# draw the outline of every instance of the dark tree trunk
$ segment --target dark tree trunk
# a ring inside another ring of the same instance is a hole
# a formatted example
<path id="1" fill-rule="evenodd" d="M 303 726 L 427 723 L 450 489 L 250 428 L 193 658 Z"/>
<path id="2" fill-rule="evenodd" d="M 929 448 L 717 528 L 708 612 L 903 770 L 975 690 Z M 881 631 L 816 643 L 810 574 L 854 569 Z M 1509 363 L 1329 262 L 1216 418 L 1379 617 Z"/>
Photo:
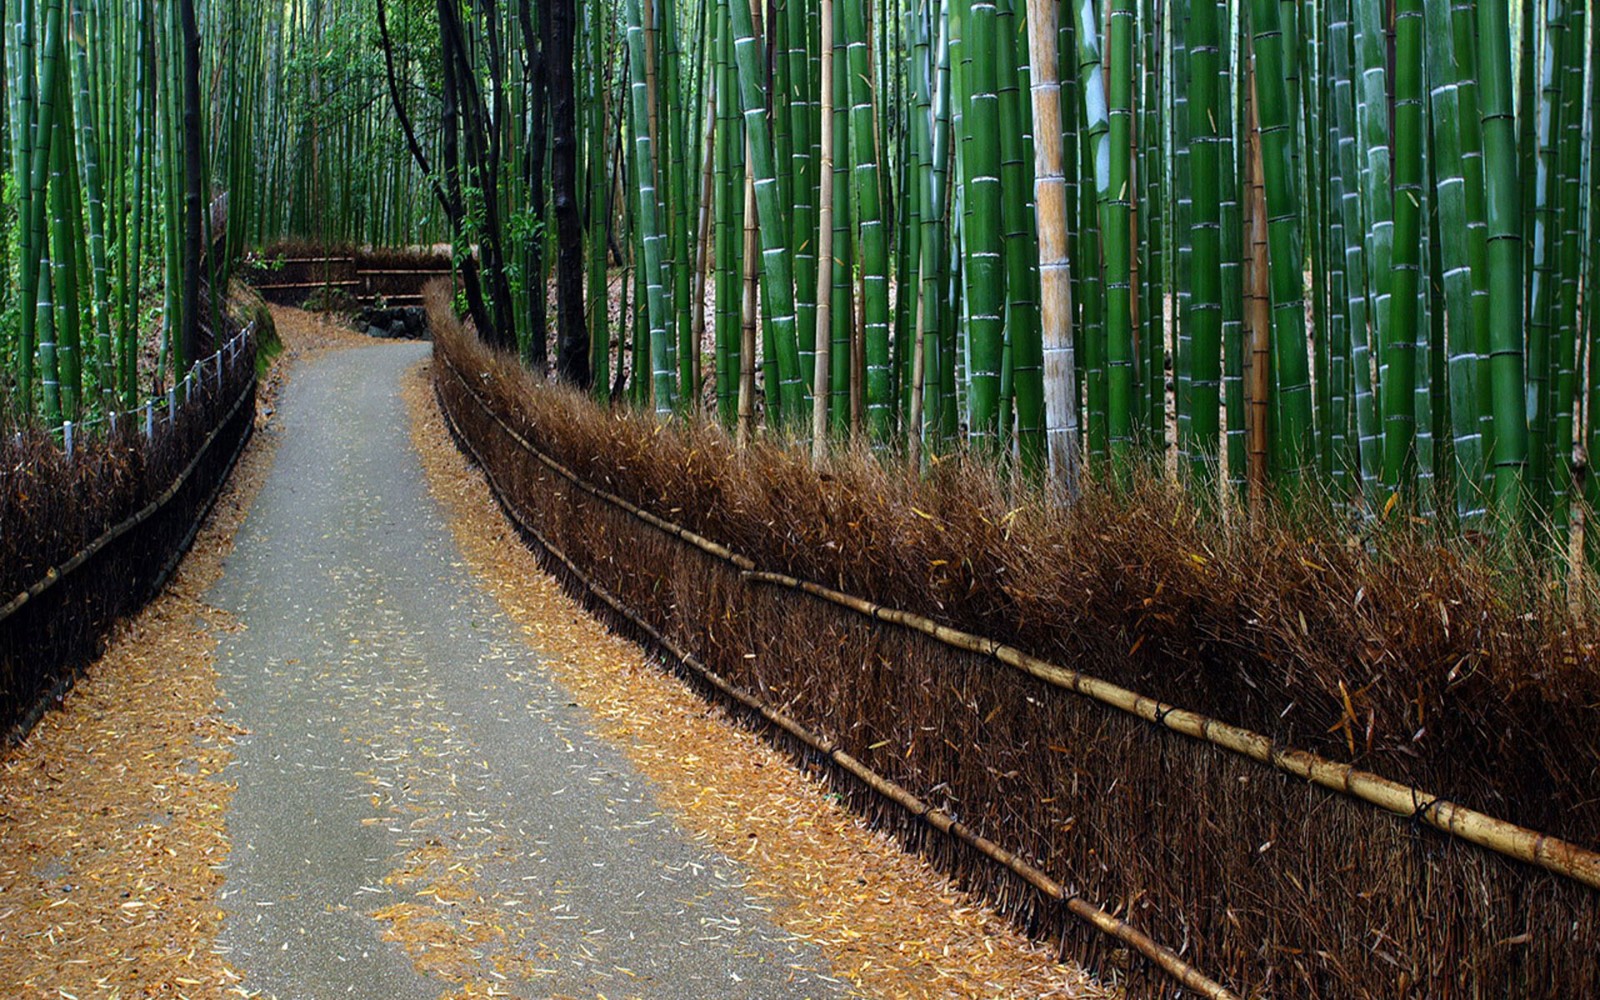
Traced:
<path id="1" fill-rule="evenodd" d="M 202 212 L 206 209 L 203 199 L 200 68 L 200 44 L 194 0 L 182 0 L 180 8 L 183 42 L 183 130 L 185 195 L 184 232 L 185 252 L 181 305 L 182 325 L 180 344 L 183 365 L 189 365 L 198 359 L 200 340 L 200 270 L 203 253 Z"/>
<path id="2" fill-rule="evenodd" d="M 551 179 L 557 230 L 558 371 L 562 380 L 587 390 L 590 383 L 589 347 L 583 307 L 583 235 L 576 195 L 576 123 L 574 73 L 575 0 L 543 0 L 540 5 L 542 27 L 548 48 L 548 81 L 551 105 L 552 158 Z"/>
<path id="3" fill-rule="evenodd" d="M 465 137 L 465 167 L 481 195 L 483 218 L 477 234 L 478 251 L 489 300 L 483 305 L 488 324 L 479 326 L 480 336 L 488 343 L 500 349 L 514 349 L 515 341 L 509 282 L 505 273 L 497 180 L 498 168 L 496 156 L 498 144 L 485 127 L 489 116 L 477 85 L 455 0 L 438 0 L 437 7 L 440 23 L 443 90 L 446 122 L 445 132 L 447 177 L 451 177 L 452 195 L 459 204 L 463 204 L 461 190 L 462 153 L 456 129 Z"/>
<path id="4" fill-rule="evenodd" d="M 451 0 L 437 0 L 440 23 L 442 82 L 441 99 L 441 141 L 447 210 L 451 216 L 457 254 L 462 260 L 461 264 L 469 312 L 480 337 L 491 344 L 496 343 L 496 333 L 484 296 L 478 268 L 470 246 L 462 246 L 465 212 L 460 173 L 461 158 L 459 137 L 460 119 L 456 69 L 460 56 L 457 51 L 459 36 L 446 26 L 454 14 Z"/>
<path id="5" fill-rule="evenodd" d="M 524 76 L 527 88 L 530 119 L 527 144 L 523 157 L 523 176 L 529 194 L 530 208 L 535 224 L 526 238 L 527 269 L 524 278 L 532 331 L 525 351 L 525 363 L 542 375 L 548 367 L 548 329 L 546 301 L 543 226 L 546 214 L 543 171 L 545 158 L 547 83 L 545 58 L 533 25 L 532 0 L 518 0 L 518 11 L 525 52 Z"/>

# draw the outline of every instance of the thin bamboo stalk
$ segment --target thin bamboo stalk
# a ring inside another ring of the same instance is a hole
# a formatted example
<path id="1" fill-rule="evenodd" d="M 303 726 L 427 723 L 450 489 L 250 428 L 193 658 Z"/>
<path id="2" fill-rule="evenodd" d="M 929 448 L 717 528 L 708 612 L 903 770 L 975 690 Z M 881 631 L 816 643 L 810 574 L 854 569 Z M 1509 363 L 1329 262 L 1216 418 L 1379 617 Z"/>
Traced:
<path id="1" fill-rule="evenodd" d="M 834 61 L 831 55 L 834 45 L 834 0 L 820 0 L 821 51 L 826 54 L 820 61 L 820 153 L 818 161 L 819 193 L 818 237 L 813 340 L 814 347 L 812 448 L 813 461 L 821 462 L 827 455 L 832 371 L 832 308 L 834 276 L 834 117 Z"/>

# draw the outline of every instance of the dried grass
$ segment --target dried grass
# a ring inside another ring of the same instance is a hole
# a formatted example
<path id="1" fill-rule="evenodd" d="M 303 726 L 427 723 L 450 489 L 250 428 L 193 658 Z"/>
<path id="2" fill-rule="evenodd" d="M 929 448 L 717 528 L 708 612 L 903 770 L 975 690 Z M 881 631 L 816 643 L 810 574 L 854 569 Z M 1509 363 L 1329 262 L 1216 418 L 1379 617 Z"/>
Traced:
<path id="1" fill-rule="evenodd" d="M 771 443 L 740 451 L 715 427 L 655 424 L 540 385 L 464 336 L 445 309 L 433 309 L 439 345 L 504 419 L 586 480 L 739 551 L 762 565 L 993 637 L 1104 678 L 1588 846 L 1600 845 L 1600 694 L 1595 618 L 1524 567 L 1398 518 L 1362 538 L 1338 523 L 1271 516 L 1249 524 L 1202 517 L 1176 488 L 1145 482 L 1127 496 L 1094 489 L 1070 512 L 978 462 L 949 458 L 920 484 L 856 453 L 814 470 L 802 456 Z M 1515 864 L 1046 688 L 912 634 L 882 628 L 797 594 L 748 587 L 724 566 L 565 484 L 519 451 L 446 376 L 438 389 L 521 513 L 628 605 L 725 676 L 843 744 L 851 753 L 1039 865 L 1238 988 L 1301 996 L 1538 996 L 1600 993 L 1600 896 L 1583 886 Z M 924 845 L 1040 933 L 1059 934 L 1101 969 L 1114 968 L 1102 945 L 1008 879 L 937 841 Z M 859 794 L 860 806 L 917 844 L 925 834 Z"/>
<path id="2" fill-rule="evenodd" d="M 15 740 L 31 725 L 42 697 L 60 694 L 85 664 L 100 652 L 102 640 L 117 618 L 136 609 L 149 599 L 181 551 L 250 432 L 254 417 L 254 369 L 245 363 L 228 368 L 220 385 L 211 376 L 197 380 L 191 405 L 181 405 L 171 427 L 159 427 L 152 441 L 126 419 L 114 433 L 79 440 L 74 456 L 68 459 L 48 433 L 32 428 L 0 438 L 0 598 L 2 604 L 31 587 L 163 495 L 193 461 L 199 462 L 174 496 L 147 519 L 98 550 L 92 558 L 0 620 L 0 731 Z"/>

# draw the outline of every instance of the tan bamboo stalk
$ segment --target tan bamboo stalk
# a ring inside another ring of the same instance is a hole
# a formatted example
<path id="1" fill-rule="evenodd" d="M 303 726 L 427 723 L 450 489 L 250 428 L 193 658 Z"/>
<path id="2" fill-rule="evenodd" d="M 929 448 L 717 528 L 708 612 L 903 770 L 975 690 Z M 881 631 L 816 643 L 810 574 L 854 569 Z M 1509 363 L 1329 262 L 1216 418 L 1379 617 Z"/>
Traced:
<path id="1" fill-rule="evenodd" d="M 871 618 L 916 631 L 950 647 L 995 659 L 1054 687 L 1077 693 L 1156 725 L 1227 750 L 1325 788 L 1425 824 L 1464 841 L 1600 889 L 1600 853 L 1451 802 L 1425 790 L 1403 784 L 1303 751 L 1280 748 L 1267 736 L 1153 699 L 1106 681 L 1040 659 L 997 641 L 948 627 L 910 612 L 890 608 L 788 575 L 756 570 L 753 560 L 590 485 L 526 440 L 494 412 L 446 356 L 446 365 L 469 395 L 517 444 L 569 481 L 670 535 L 740 568 L 746 581 L 797 590 Z"/>
<path id="2" fill-rule="evenodd" d="M 833 96 L 834 80 L 832 52 L 834 45 L 833 0 L 820 0 L 821 52 L 821 92 L 818 257 L 818 268 L 813 389 L 812 455 L 814 462 L 821 462 L 827 453 L 829 406 L 831 398 L 831 311 L 834 261 L 833 248 L 834 114 Z"/>
<path id="3" fill-rule="evenodd" d="M 1261 146 L 1254 89 L 1254 61 L 1247 46 L 1240 54 L 1246 65 L 1247 156 L 1244 212 L 1247 243 L 1243 272 L 1245 296 L 1244 322 L 1246 343 L 1247 455 L 1247 478 L 1251 509 L 1257 510 L 1266 497 L 1268 470 L 1268 409 L 1270 393 L 1270 334 L 1271 330 L 1267 216 Z"/>
<path id="4" fill-rule="evenodd" d="M 659 96 L 657 66 L 657 6 L 661 0 L 642 0 L 643 26 L 643 37 L 645 53 L 645 71 L 649 122 L 652 137 L 662 137 L 659 121 Z M 651 144 L 652 156 L 656 161 L 654 165 L 660 176 L 659 141 Z M 671 141 L 676 141 L 679 137 L 673 136 Z"/>
<path id="5" fill-rule="evenodd" d="M 851 324 L 851 371 L 852 375 L 850 391 L 852 437 L 858 439 L 863 431 L 865 412 L 865 401 L 864 394 L 866 378 L 865 331 L 860 321 L 865 295 L 864 274 L 858 270 L 854 280 L 854 293 L 852 303 L 852 312 L 855 320 Z"/>
<path id="6" fill-rule="evenodd" d="M 1062 902 L 1070 912 L 1097 929 L 1135 949 L 1177 982 L 1209 1000 L 1239 1000 L 1237 995 L 1131 925 L 1070 892 L 1062 884 L 1004 848 L 927 803 L 907 789 L 874 771 L 821 734 L 816 733 L 727 680 L 646 620 L 636 614 L 606 588 L 594 581 L 510 502 L 501 503 L 504 510 L 548 554 L 559 562 L 584 589 L 636 628 L 675 661 L 725 696 L 830 760 L 875 793 L 948 836 L 963 843 L 1017 875 L 1045 895 Z M 509 498 L 491 467 L 472 444 L 447 406 L 440 407 L 457 439 L 464 443 L 479 467 L 483 469 L 493 492 L 504 501 Z M 505 424 L 491 411 L 450 364 L 451 370 L 481 409 L 509 432 Z"/>
<path id="7" fill-rule="evenodd" d="M 1035 154 L 1035 208 L 1038 222 L 1047 446 L 1050 474 L 1073 496 L 1079 487 L 1078 420 L 1070 261 L 1068 255 L 1067 223 L 1068 211 L 1064 173 L 1058 58 L 1058 4 L 1050 0 L 1029 0 L 1027 21 L 1032 90 Z"/>
<path id="8" fill-rule="evenodd" d="M 758 253 L 756 207 L 753 174 L 748 167 L 749 149 L 747 140 L 745 196 L 744 195 L 743 288 L 739 389 L 736 440 L 742 447 L 751 440 L 754 418 L 755 369 L 757 308 L 757 257 Z"/>
<path id="9" fill-rule="evenodd" d="M 915 307 L 913 353 L 911 368 L 912 385 L 908 426 L 908 471 L 914 479 L 920 475 L 922 464 L 923 412 L 923 393 L 925 385 L 926 298 L 919 293 Z M 921 274 L 923 266 L 919 261 L 919 278 L 915 287 L 922 288 Z"/>
<path id="10" fill-rule="evenodd" d="M 711 257 L 711 232 L 716 119 L 716 73 L 708 73 L 706 83 L 707 97 L 702 174 L 697 231 L 698 235 L 698 257 L 693 286 L 693 314 L 691 342 L 693 383 L 683 388 L 691 410 L 700 405 L 702 370 L 701 346 L 706 326 L 705 292 Z"/>

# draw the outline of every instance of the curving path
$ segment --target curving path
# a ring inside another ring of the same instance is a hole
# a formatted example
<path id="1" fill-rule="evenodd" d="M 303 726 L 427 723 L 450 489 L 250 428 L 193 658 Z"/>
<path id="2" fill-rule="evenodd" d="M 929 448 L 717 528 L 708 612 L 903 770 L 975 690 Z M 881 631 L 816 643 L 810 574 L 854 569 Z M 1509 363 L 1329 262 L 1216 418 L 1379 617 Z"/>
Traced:
<path id="1" fill-rule="evenodd" d="M 742 891 L 739 866 L 690 842 L 656 807 L 651 787 L 617 749 L 590 735 L 590 719 L 540 668 L 538 657 L 464 568 L 415 457 L 398 385 L 404 371 L 427 354 L 427 345 L 386 343 L 327 355 L 298 371 L 278 410 L 284 437 L 272 471 L 209 598 L 242 626 L 221 635 L 216 661 L 231 721 L 248 730 L 223 778 L 238 783 L 227 822 L 233 847 L 222 895 L 227 915 L 221 944 L 247 990 L 284 1000 L 360 997 L 390 1000 L 470 995 L 701 998 L 833 996 L 843 993 L 814 950 L 772 925 L 760 903 Z"/>

